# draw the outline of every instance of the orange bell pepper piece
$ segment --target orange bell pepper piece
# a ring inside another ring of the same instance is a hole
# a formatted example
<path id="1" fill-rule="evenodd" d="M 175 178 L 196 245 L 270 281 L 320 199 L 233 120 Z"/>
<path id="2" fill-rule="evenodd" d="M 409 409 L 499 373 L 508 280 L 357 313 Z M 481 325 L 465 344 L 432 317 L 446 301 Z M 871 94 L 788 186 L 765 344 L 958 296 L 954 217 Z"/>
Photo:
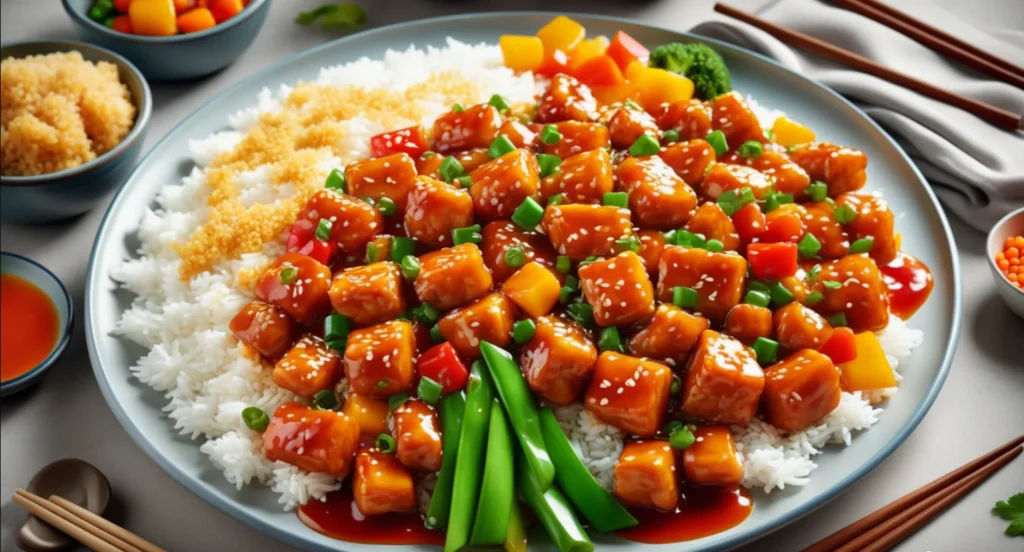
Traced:
<path id="1" fill-rule="evenodd" d="M 611 86 L 620 85 L 627 82 L 615 61 L 609 55 L 601 55 L 592 58 L 581 65 L 573 71 L 573 75 L 581 82 L 589 86 Z"/>
<path id="2" fill-rule="evenodd" d="M 504 65 L 515 71 L 532 71 L 538 68 L 544 60 L 544 46 L 540 39 L 535 36 L 511 35 L 502 35 L 499 39 L 499 45 L 502 52 Z"/>
<path id="3" fill-rule="evenodd" d="M 630 36 L 622 31 L 617 31 L 607 49 L 607 54 L 615 60 L 621 70 L 625 71 L 633 61 L 638 61 L 645 64 L 650 54 L 648 49 Z"/>
<path id="4" fill-rule="evenodd" d="M 214 27 L 217 23 L 209 9 L 203 8 L 196 8 L 184 13 L 177 18 L 177 25 L 180 32 L 185 33 L 191 33 L 200 31 Z"/>
<path id="5" fill-rule="evenodd" d="M 130 21 L 135 34 L 154 36 L 169 36 L 177 33 L 176 19 L 173 0 L 133 0 L 129 8 Z"/>
<path id="6" fill-rule="evenodd" d="M 543 42 L 545 54 L 549 54 L 557 50 L 569 52 L 585 38 L 586 32 L 584 26 L 565 16 L 557 16 L 537 32 L 537 37 Z"/>
<path id="7" fill-rule="evenodd" d="M 570 71 L 573 71 L 584 63 L 595 57 L 605 54 L 608 47 L 608 39 L 602 35 L 592 39 L 588 39 L 581 42 L 569 53 L 569 65 Z"/>

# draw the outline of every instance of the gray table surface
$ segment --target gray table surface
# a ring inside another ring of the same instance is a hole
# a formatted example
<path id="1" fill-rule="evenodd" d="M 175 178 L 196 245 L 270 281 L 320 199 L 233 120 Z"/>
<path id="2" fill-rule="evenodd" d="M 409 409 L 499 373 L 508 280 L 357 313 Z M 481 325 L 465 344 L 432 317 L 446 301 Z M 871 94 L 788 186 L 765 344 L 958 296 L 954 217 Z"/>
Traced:
<path id="1" fill-rule="evenodd" d="M 87 354 L 81 323 L 66 353 L 39 387 L 2 402 L 0 417 L 0 549 L 15 550 L 14 535 L 26 514 L 9 500 L 15 488 L 25 485 L 40 466 L 63 457 L 79 457 L 96 465 L 108 475 L 115 491 L 112 519 L 170 550 L 291 550 L 215 509 L 172 480 L 133 442 L 111 414 L 94 381 Z M 951 374 L 931 411 L 902 447 L 853 488 L 813 514 L 743 549 L 748 550 L 793 550 L 810 543 L 1011 438 L 1024 428 L 1024 367 L 1021 362 L 1024 321 L 1014 317 L 997 297 L 984 259 L 983 236 L 954 219 L 953 223 L 965 285 L 963 331 Z M 268 64 L 331 39 L 330 35 L 296 26 L 291 20 L 297 11 L 321 4 L 320 0 L 277 0 L 258 40 L 231 68 L 201 81 L 153 85 L 154 107 L 147 148 L 210 96 Z M 899 547 L 909 551 L 995 551 L 1024 549 L 1024 540 L 1002 536 L 1006 524 L 989 513 L 994 502 L 1024 489 L 1024 469 L 1019 459 Z M 26 227 L 0 226 L 0 248 L 28 256 L 51 268 L 67 285 L 81 314 L 86 266 L 91 245 L 105 206 L 77 218 L 57 224 Z M 621 15 L 684 29 L 712 16 L 712 0 L 646 2 L 562 0 L 557 9 Z M 73 38 L 72 26 L 56 0 L 3 0 L 0 7 L 3 42 L 43 38 Z M 513 3 L 490 1 L 366 0 L 373 26 L 443 14 L 506 8 L 543 9 L 555 6 L 540 0 Z M 1024 13 L 1019 0 L 960 3 L 955 0 L 931 0 L 977 23 L 1017 21 L 1009 26 L 1019 29 Z M 765 0 L 731 0 L 738 7 L 754 10 Z"/>

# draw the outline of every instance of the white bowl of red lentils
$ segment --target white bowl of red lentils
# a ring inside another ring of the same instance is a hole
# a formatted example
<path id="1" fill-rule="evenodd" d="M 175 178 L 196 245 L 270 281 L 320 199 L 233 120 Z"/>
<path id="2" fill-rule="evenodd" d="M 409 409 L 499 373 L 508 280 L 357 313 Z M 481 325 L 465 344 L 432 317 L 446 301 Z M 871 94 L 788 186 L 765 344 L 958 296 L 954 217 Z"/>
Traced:
<path id="1" fill-rule="evenodd" d="M 1019 316 L 1024 318 L 1024 207 L 1010 213 L 998 222 L 989 233 L 986 246 L 986 251 L 998 291 L 1011 309 Z"/>

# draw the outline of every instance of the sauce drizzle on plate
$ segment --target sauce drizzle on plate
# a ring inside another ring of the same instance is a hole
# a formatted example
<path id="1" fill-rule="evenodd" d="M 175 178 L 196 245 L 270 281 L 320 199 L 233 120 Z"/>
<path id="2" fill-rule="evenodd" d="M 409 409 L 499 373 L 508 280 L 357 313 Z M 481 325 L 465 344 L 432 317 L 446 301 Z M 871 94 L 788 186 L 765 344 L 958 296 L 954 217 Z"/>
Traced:
<path id="1" fill-rule="evenodd" d="M 929 296 L 932 290 L 934 282 L 931 272 L 923 262 L 912 256 L 901 252 L 888 265 L 880 265 L 879 269 L 883 275 L 884 281 L 888 288 L 888 295 L 890 311 L 897 316 L 904 320 L 908 319 L 922 306 Z"/>
<path id="2" fill-rule="evenodd" d="M 5 382 L 23 375 L 45 360 L 52 351 L 58 340 L 59 328 L 59 318 L 57 310 L 50 298 L 36 285 L 20 277 L 10 274 L 3 274 L 0 278 L 0 379 Z"/>
<path id="3" fill-rule="evenodd" d="M 630 508 L 630 513 L 640 522 L 639 526 L 616 532 L 617 536 L 629 540 L 650 544 L 661 544 L 693 540 L 722 532 L 739 524 L 747 518 L 753 510 L 754 502 L 748 490 L 736 487 L 695 486 L 683 484 L 680 504 L 674 512 L 649 509 Z"/>
<path id="4" fill-rule="evenodd" d="M 346 486 L 340 490 L 328 494 L 323 502 L 312 500 L 298 508 L 298 517 L 307 526 L 320 533 L 332 538 L 354 543 L 400 545 L 423 544 L 443 545 L 445 536 L 443 532 L 427 529 L 419 512 L 365 516 L 360 513 L 356 507 L 350 487 Z"/>

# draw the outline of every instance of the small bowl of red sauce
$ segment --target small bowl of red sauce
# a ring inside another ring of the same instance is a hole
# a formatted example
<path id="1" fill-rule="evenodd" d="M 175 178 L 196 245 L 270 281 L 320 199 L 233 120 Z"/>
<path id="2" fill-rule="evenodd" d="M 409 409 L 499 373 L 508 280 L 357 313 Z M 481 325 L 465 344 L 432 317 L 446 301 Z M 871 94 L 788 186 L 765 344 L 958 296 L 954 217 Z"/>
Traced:
<path id="1" fill-rule="evenodd" d="M 49 270 L 32 260 L 17 254 L 2 252 L 0 256 L 0 396 L 6 396 L 32 384 L 61 356 L 71 336 L 73 325 L 73 306 L 71 298 L 61 281 Z"/>
<path id="2" fill-rule="evenodd" d="M 1011 213 L 998 221 L 989 234 L 986 247 L 989 264 L 996 282 L 997 290 L 1009 307 L 1019 316 L 1024 318 L 1024 207 Z"/>

